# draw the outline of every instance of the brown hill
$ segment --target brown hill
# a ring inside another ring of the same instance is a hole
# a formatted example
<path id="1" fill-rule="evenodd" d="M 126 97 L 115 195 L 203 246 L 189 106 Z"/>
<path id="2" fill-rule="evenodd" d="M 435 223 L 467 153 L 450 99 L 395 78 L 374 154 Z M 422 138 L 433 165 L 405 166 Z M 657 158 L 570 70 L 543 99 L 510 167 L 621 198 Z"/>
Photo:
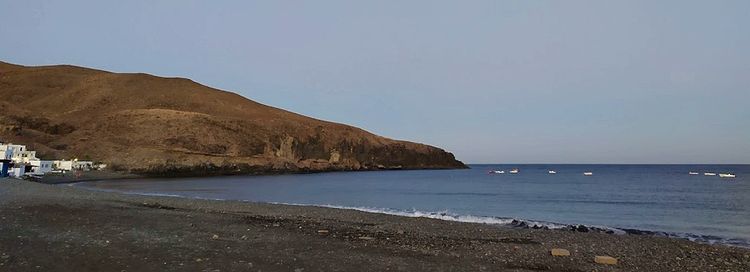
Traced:
<path id="1" fill-rule="evenodd" d="M 354 127 L 319 120 L 260 104 L 233 93 L 214 89 L 183 78 L 165 78 L 144 74 L 123 74 L 65 65 L 53 66 L 27 67 L 0 62 L 0 139 L 9 142 L 27 144 L 46 158 L 70 158 L 89 159 L 109 164 L 116 169 L 151 175 L 182 173 L 188 175 L 213 174 L 291 172 L 380 169 L 460 168 L 465 166 L 444 150 L 426 145 L 384 138 Z"/>

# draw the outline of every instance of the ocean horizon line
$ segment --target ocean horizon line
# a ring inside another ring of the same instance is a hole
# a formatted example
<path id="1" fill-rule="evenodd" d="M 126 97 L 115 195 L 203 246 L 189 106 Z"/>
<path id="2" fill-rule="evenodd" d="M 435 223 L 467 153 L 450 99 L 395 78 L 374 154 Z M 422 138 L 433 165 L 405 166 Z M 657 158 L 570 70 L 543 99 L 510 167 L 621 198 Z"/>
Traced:
<path id="1" fill-rule="evenodd" d="M 629 166 L 627 165 L 638 166 L 646 166 L 651 165 L 658 166 L 662 166 L 677 165 L 675 166 L 684 165 L 682 166 L 693 165 L 699 166 L 708 165 L 730 165 L 745 166 L 750 165 L 750 163 L 474 163 L 470 162 L 465 165 L 475 165 L 479 166 L 484 165 L 622 165 Z"/>

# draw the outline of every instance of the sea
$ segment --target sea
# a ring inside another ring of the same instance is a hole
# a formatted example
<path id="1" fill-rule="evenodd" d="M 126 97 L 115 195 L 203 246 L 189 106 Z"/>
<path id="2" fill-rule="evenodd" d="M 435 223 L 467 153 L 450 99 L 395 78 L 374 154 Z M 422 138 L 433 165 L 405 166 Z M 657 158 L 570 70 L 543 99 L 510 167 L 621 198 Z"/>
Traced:
<path id="1" fill-rule="evenodd" d="M 135 194 L 173 196 L 192 198 L 292 204 L 328 207 L 404 216 L 501 225 L 561 229 L 582 225 L 592 229 L 607 230 L 613 234 L 636 233 L 687 239 L 703 243 L 750 247 L 750 165 L 601 165 L 484 164 L 470 165 L 470 169 L 446 170 L 411 170 L 344 172 L 258 176 L 237 176 L 159 179 L 128 179 L 77 183 L 73 185 L 90 189 Z M 734 173 L 736 178 L 720 178 L 717 173 Z M 716 172 L 717 176 L 704 176 L 705 172 Z M 506 174 L 492 174 L 494 170 L 503 170 Z M 513 168 L 520 170 L 516 175 L 508 172 Z M 592 172 L 592 176 L 585 176 L 583 172 Z M 548 174 L 551 169 L 557 174 Z M 696 171 L 700 175 L 689 175 Z"/>

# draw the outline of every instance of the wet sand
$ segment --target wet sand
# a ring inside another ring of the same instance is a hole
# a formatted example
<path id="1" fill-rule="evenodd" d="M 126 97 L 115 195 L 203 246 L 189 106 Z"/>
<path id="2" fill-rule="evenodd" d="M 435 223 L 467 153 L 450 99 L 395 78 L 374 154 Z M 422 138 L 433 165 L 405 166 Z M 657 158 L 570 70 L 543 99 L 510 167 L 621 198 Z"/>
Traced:
<path id="1" fill-rule="evenodd" d="M 64 185 L 49 185 L 5 179 L 0 181 L 0 271 L 444 271 L 747 271 L 750 266 L 750 249 L 696 243 L 684 240 L 638 235 L 618 235 L 551 230 L 520 229 L 481 224 L 452 222 L 423 218 L 411 218 L 336 209 L 228 201 L 216 201 L 97 192 Z M 608 255 L 619 259 L 618 265 L 595 264 L 595 255 Z M 570 257 L 552 257 L 549 251 L 553 248 L 564 248 L 570 251 Z"/>

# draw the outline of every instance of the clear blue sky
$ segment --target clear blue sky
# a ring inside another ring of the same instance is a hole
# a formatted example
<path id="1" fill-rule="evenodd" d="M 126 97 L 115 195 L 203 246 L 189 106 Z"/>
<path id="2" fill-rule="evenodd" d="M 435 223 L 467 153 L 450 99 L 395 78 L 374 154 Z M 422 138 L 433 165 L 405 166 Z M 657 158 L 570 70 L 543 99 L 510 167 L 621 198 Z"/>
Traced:
<path id="1" fill-rule="evenodd" d="M 750 1 L 526 1 L 144 1 L 0 1 L 0 59 L 25 65 L 72 64 L 122 72 L 145 72 L 163 76 L 185 76 L 203 84 L 240 93 L 250 99 L 314 117 L 354 125 L 388 137 L 423 142 L 449 149 L 465 162 L 610 163 L 750 163 Z"/>

